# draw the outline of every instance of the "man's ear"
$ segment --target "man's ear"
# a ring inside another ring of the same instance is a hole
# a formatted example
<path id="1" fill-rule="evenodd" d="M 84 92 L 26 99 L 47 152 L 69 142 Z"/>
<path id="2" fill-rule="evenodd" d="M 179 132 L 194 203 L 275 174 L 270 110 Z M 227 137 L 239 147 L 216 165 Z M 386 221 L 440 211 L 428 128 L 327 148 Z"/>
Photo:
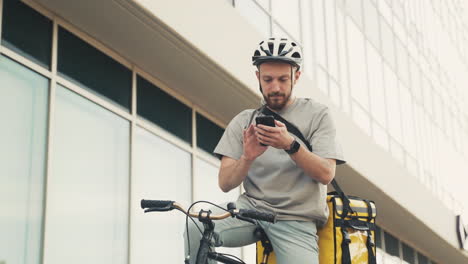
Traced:
<path id="1" fill-rule="evenodd" d="M 295 77 L 294 84 L 296 84 L 296 83 L 299 79 L 300 77 L 302 72 L 298 70 L 295 72 Z"/>
<path id="2" fill-rule="evenodd" d="M 260 75 L 259 71 L 256 71 L 256 75 L 258 80 L 260 81 Z"/>

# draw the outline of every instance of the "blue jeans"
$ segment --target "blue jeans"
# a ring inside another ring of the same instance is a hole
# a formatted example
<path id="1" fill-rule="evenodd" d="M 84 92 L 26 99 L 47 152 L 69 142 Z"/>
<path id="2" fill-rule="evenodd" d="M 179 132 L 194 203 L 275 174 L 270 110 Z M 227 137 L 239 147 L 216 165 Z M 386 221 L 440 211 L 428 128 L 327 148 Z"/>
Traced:
<path id="1" fill-rule="evenodd" d="M 213 238 L 213 244 L 217 247 L 242 247 L 256 242 L 258 238 L 254 236 L 254 232 L 257 227 L 262 227 L 272 244 L 278 264 L 285 264 L 289 263 L 300 264 L 318 264 L 318 239 L 316 225 L 313 221 L 279 221 L 274 224 L 262 221 L 258 221 L 258 225 L 232 218 L 227 218 L 220 221 L 214 221 L 215 225 L 215 232 Z M 197 254 L 200 240 L 202 236 L 192 221 L 189 221 L 190 247 L 191 252 L 190 263 L 195 264 Z M 252 205 L 247 202 L 237 201 L 237 208 L 248 209 L 256 209 Z M 209 209 L 215 214 L 222 213 L 220 209 L 214 207 Z M 187 240 L 187 234 L 184 234 L 185 242 L 185 254 L 188 255 Z M 196 220 L 200 228 L 203 230 L 203 225 Z M 226 204 L 223 204 L 222 207 L 226 208 Z"/>

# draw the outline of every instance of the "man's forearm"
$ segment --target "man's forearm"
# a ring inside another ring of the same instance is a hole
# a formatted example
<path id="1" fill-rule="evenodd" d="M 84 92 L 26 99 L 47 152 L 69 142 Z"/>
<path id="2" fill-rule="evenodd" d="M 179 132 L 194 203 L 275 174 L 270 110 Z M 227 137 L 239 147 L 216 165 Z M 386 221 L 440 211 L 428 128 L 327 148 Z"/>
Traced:
<path id="1" fill-rule="evenodd" d="M 335 166 L 332 162 L 327 159 L 321 157 L 309 151 L 305 147 L 301 146 L 298 152 L 294 153 L 295 154 L 290 155 L 297 165 L 304 170 L 307 175 L 323 184 L 327 184 L 331 182 L 335 175 Z"/>
<path id="2" fill-rule="evenodd" d="M 219 172 L 219 186 L 224 192 L 228 192 L 241 184 L 247 175 L 249 169 L 253 161 L 248 159 L 243 155 L 237 160 L 232 160 L 232 162 L 223 162 Z"/>

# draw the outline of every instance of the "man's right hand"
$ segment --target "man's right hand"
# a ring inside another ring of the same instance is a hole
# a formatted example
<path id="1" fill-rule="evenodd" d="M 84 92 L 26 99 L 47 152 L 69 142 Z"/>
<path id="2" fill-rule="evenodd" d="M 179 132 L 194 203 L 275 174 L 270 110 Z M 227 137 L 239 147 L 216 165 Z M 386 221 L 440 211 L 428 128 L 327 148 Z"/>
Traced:
<path id="1" fill-rule="evenodd" d="M 260 142 L 259 142 L 255 133 L 254 125 L 252 123 L 248 128 L 243 131 L 243 148 L 244 152 L 243 155 L 245 159 L 252 161 L 256 159 L 257 157 L 261 155 L 267 150 L 268 146 L 264 146 L 260 145 Z"/>

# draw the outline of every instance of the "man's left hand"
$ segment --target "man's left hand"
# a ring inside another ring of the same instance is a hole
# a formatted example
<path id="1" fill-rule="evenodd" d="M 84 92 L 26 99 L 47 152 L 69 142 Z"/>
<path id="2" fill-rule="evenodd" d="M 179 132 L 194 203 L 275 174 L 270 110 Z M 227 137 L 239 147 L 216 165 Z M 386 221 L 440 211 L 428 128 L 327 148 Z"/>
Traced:
<path id="1" fill-rule="evenodd" d="M 262 143 L 273 147 L 279 149 L 283 149 L 287 150 L 290 146 L 294 140 L 294 137 L 288 132 L 285 124 L 277 120 L 275 120 L 276 127 L 272 127 L 259 124 L 255 128 L 255 132 L 257 136 L 258 141 Z"/>

